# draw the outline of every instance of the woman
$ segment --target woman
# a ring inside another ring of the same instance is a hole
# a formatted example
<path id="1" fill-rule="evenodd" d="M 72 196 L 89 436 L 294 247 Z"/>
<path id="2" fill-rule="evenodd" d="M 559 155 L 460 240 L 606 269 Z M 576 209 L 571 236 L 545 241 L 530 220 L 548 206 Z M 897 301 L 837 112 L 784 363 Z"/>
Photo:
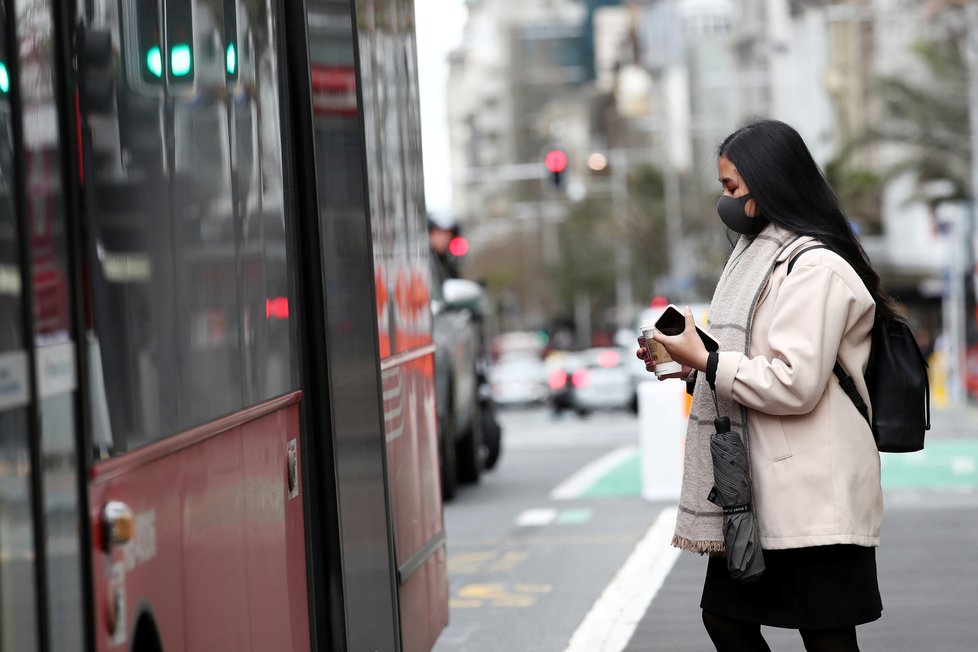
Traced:
<path id="1" fill-rule="evenodd" d="M 710 308 L 709 330 L 720 343 L 719 353 L 708 353 L 694 332 L 692 315 L 687 308 L 685 332 L 677 336 L 654 335 L 685 369 L 669 377 L 696 377 L 685 454 L 683 486 L 673 545 L 710 556 L 701 604 L 704 624 L 718 652 L 770 650 L 760 633 L 760 625 L 799 629 L 807 651 L 858 651 L 855 626 L 880 618 L 882 608 L 877 581 L 875 555 L 882 516 L 879 455 L 869 426 L 840 386 L 832 368 L 838 360 L 869 403 L 863 376 L 870 350 L 870 336 L 875 313 L 895 315 L 894 301 L 883 291 L 837 200 L 797 131 L 783 123 L 764 119 L 729 135 L 719 147 L 718 170 L 723 192 L 716 209 L 726 227 L 741 234 L 718 283 Z M 707 499 L 714 480 L 709 444 L 717 409 L 748 442 L 755 512 L 766 569 L 759 581 L 743 584 L 730 579 L 723 556 L 722 511 Z M 637 353 L 651 370 L 655 368 L 642 347 Z M 716 383 L 717 407 L 708 380 Z"/>

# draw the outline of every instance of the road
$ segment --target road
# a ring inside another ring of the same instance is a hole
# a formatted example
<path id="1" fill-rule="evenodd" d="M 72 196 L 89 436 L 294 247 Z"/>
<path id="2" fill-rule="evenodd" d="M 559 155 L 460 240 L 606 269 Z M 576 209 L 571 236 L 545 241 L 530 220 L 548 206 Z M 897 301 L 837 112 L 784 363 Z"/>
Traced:
<path id="1" fill-rule="evenodd" d="M 595 414 L 585 420 L 569 415 L 556 420 L 544 409 L 503 412 L 505 447 L 499 466 L 475 486 L 465 486 L 445 509 L 451 602 L 450 623 L 439 639 L 434 652 L 533 652 L 649 650 L 676 652 L 712 650 L 699 621 L 698 605 L 704 562 L 699 556 L 683 555 L 665 565 L 665 582 L 634 598 L 633 613 L 622 603 L 608 611 L 607 595 L 630 576 L 650 577 L 649 567 L 615 576 L 628 561 L 630 570 L 660 514 L 667 520 L 673 503 L 644 501 L 640 496 L 638 421 L 629 414 Z M 978 415 L 935 416 L 935 427 L 923 454 L 883 456 L 886 513 L 879 562 L 885 614 L 882 620 L 859 629 L 862 649 L 913 652 L 925 649 L 953 652 L 978 650 L 978 623 L 973 614 L 978 598 L 978 462 Z M 764 629 L 774 650 L 795 652 L 802 649 L 796 632 Z M 596 623 L 604 641 L 582 639 L 582 632 Z M 616 609 L 625 615 L 614 618 L 600 620 Z"/>
<path id="2" fill-rule="evenodd" d="M 499 466 L 476 486 L 465 486 L 445 509 L 451 597 L 451 624 L 439 639 L 435 652 L 494 650 L 509 650 L 522 652 L 562 650 L 609 581 L 666 504 L 652 504 L 639 498 L 636 468 L 637 420 L 628 413 L 595 414 L 583 420 L 570 414 L 555 420 L 546 410 L 536 409 L 502 413 L 505 447 Z M 610 460 L 607 473 L 561 490 L 567 497 L 555 498 L 550 495 L 577 472 L 600 459 Z"/>

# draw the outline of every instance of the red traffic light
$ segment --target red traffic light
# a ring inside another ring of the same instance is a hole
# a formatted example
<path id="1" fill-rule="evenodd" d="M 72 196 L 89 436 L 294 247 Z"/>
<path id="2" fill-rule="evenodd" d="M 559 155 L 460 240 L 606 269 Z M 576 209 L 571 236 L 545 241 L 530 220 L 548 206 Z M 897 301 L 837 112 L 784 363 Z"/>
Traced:
<path id="1" fill-rule="evenodd" d="M 468 252 L 469 246 L 466 239 L 460 236 L 455 236 L 450 242 L 448 247 L 450 252 L 453 256 L 460 257 L 464 256 Z"/>
<path id="2" fill-rule="evenodd" d="M 544 160 L 545 165 L 548 171 L 555 174 L 559 173 L 565 170 L 568 164 L 568 157 L 562 150 L 554 149 L 547 153 Z"/>

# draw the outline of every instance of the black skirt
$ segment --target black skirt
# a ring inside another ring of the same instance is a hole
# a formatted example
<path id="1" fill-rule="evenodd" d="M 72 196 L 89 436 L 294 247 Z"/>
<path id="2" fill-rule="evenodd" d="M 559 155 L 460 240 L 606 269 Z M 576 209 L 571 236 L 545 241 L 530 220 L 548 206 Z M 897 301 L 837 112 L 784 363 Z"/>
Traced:
<path id="1" fill-rule="evenodd" d="M 764 551 L 766 571 L 757 581 L 745 584 L 731 579 L 723 556 L 709 559 L 701 604 L 701 608 L 736 620 L 777 627 L 797 629 L 826 629 L 850 627 L 880 619 L 882 607 L 877 578 L 875 548 L 853 545 L 831 545 L 796 549 Z"/>

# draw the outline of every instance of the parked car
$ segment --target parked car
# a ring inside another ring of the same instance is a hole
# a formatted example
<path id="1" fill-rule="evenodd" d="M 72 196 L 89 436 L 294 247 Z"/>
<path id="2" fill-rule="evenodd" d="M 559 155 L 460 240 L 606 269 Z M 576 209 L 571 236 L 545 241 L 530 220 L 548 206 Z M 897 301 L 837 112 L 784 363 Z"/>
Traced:
<path id="1" fill-rule="evenodd" d="M 548 401 L 554 414 L 558 415 L 567 410 L 576 411 L 579 416 L 586 416 L 587 412 L 577 407 L 575 400 L 575 389 L 573 381 L 573 376 L 580 364 L 579 355 L 575 352 L 560 350 L 555 350 L 548 355 L 545 361 L 547 383 L 549 390 L 549 397 Z"/>
<path id="2" fill-rule="evenodd" d="M 634 391 L 632 375 L 627 356 L 635 353 L 622 347 L 611 346 L 593 348 L 575 352 L 558 352 L 548 357 L 548 383 L 551 391 L 550 403 L 556 415 L 566 410 L 574 411 L 579 416 L 584 417 L 597 410 L 630 409 Z"/>
<path id="3" fill-rule="evenodd" d="M 574 389 L 574 407 L 579 412 L 589 412 L 597 410 L 623 410 L 630 409 L 635 391 L 627 359 L 628 354 L 635 358 L 634 352 L 617 347 L 602 347 L 585 350 L 578 355 L 579 362 L 570 379 Z"/>
<path id="4" fill-rule="evenodd" d="M 442 489 L 443 497 L 447 500 L 456 494 L 458 483 L 477 483 L 483 471 L 492 468 L 500 457 L 502 432 L 495 417 L 495 407 L 487 386 L 487 363 L 482 329 L 484 292 L 479 284 L 465 279 L 447 279 L 441 284 L 433 283 L 431 304 L 435 347 L 436 381 Z"/>
<path id="5" fill-rule="evenodd" d="M 506 355 L 491 366 L 490 373 L 490 384 L 493 400 L 497 405 L 515 407 L 536 405 L 546 400 L 548 394 L 546 385 L 544 365 L 536 355 Z"/>

